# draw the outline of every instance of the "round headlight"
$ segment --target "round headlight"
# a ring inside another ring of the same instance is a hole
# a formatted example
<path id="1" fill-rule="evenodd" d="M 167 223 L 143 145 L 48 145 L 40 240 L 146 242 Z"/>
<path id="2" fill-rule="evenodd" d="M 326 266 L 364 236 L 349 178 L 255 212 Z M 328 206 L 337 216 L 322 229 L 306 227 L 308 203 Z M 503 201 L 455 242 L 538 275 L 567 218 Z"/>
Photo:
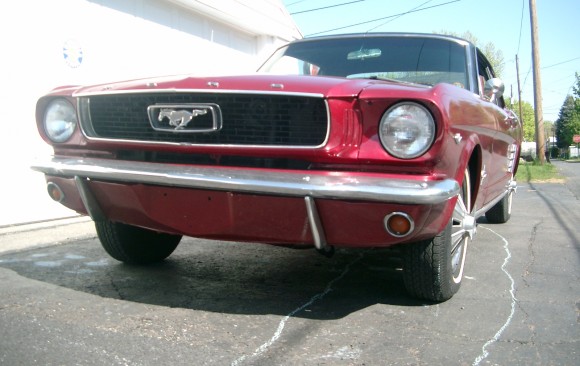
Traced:
<path id="1" fill-rule="evenodd" d="M 424 154 L 430 147 L 435 137 L 435 122 L 430 112 L 424 107 L 418 104 L 405 102 L 394 106 L 387 111 L 382 117 L 379 128 L 379 135 L 382 145 L 389 153 L 395 157 L 403 159 L 410 159 L 418 157 Z"/>
<path id="2" fill-rule="evenodd" d="M 75 109 L 71 103 L 64 99 L 56 99 L 51 101 L 46 108 L 44 116 L 44 129 L 49 139 L 54 142 L 61 143 L 66 141 L 71 137 L 75 130 L 77 123 L 77 117 Z"/>

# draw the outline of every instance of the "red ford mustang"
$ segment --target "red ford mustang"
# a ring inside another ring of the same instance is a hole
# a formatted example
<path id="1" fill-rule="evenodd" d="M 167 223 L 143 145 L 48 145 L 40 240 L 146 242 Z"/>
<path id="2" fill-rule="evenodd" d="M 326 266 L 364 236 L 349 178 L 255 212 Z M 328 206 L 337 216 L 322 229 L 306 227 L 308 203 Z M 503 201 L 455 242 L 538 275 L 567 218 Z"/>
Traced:
<path id="1" fill-rule="evenodd" d="M 296 41 L 277 50 L 255 75 L 230 77 L 173 77 L 138 80 L 85 87 L 61 87 L 42 97 L 37 104 L 38 132 L 54 149 L 54 156 L 32 167 L 46 175 L 49 196 L 69 208 L 91 216 L 104 249 L 115 259 L 129 263 L 148 263 L 165 259 L 177 247 L 182 235 L 293 246 L 311 246 L 328 255 L 336 247 L 388 247 L 400 244 L 405 285 L 412 296 L 435 301 L 447 300 L 457 292 L 462 279 L 468 241 L 475 236 L 478 217 L 485 215 L 488 222 L 501 223 L 509 220 L 521 139 L 521 125 L 513 113 L 505 109 L 502 95 L 504 87 L 481 52 L 468 41 L 445 36 L 416 34 L 362 34 L 312 38 Z"/>

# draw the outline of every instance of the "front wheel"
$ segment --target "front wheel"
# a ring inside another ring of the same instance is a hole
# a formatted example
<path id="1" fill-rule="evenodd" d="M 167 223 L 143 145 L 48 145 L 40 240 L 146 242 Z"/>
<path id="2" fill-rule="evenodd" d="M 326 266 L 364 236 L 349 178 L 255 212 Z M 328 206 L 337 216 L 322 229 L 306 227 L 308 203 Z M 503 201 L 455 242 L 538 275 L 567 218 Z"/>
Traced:
<path id="1" fill-rule="evenodd" d="M 463 276 L 468 240 L 474 236 L 476 229 L 476 221 L 471 212 L 471 187 L 469 171 L 466 169 L 462 187 L 456 203 L 452 217 L 442 232 L 431 239 L 408 245 L 405 248 L 403 260 L 403 276 L 406 289 L 409 294 L 417 298 L 438 302 L 448 300 L 459 290 Z"/>
<path id="2" fill-rule="evenodd" d="M 168 257 L 175 249 L 183 236 L 156 232 L 151 230 L 121 223 L 109 221 L 97 221 L 95 224 L 97 234 L 104 249 L 110 256 L 120 261 L 130 264 L 147 264 L 161 261 Z"/>

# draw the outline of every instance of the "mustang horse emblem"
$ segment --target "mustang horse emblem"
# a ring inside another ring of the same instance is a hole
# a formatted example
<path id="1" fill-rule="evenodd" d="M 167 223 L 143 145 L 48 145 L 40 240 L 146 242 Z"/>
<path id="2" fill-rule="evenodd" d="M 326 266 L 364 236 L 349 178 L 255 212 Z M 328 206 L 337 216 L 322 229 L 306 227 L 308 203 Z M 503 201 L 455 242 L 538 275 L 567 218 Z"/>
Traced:
<path id="1" fill-rule="evenodd" d="M 169 126 L 175 126 L 175 130 L 180 130 L 185 128 L 193 118 L 198 116 L 207 114 L 207 110 L 197 109 L 193 109 L 191 112 L 186 110 L 176 110 L 168 108 L 164 108 L 160 110 L 158 118 L 159 123 L 165 118 L 169 118 Z"/>

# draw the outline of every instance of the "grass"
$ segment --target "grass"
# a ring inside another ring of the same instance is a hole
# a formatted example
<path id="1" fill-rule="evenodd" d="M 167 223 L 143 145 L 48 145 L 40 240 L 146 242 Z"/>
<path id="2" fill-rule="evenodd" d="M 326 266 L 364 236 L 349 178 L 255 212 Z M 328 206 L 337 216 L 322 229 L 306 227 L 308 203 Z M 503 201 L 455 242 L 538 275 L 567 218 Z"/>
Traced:
<path id="1" fill-rule="evenodd" d="M 516 180 L 522 182 L 562 182 L 565 180 L 564 177 L 559 174 L 556 167 L 552 164 L 547 163 L 547 162 L 542 165 L 537 160 L 532 162 L 526 162 L 520 163 L 516 176 Z"/>

